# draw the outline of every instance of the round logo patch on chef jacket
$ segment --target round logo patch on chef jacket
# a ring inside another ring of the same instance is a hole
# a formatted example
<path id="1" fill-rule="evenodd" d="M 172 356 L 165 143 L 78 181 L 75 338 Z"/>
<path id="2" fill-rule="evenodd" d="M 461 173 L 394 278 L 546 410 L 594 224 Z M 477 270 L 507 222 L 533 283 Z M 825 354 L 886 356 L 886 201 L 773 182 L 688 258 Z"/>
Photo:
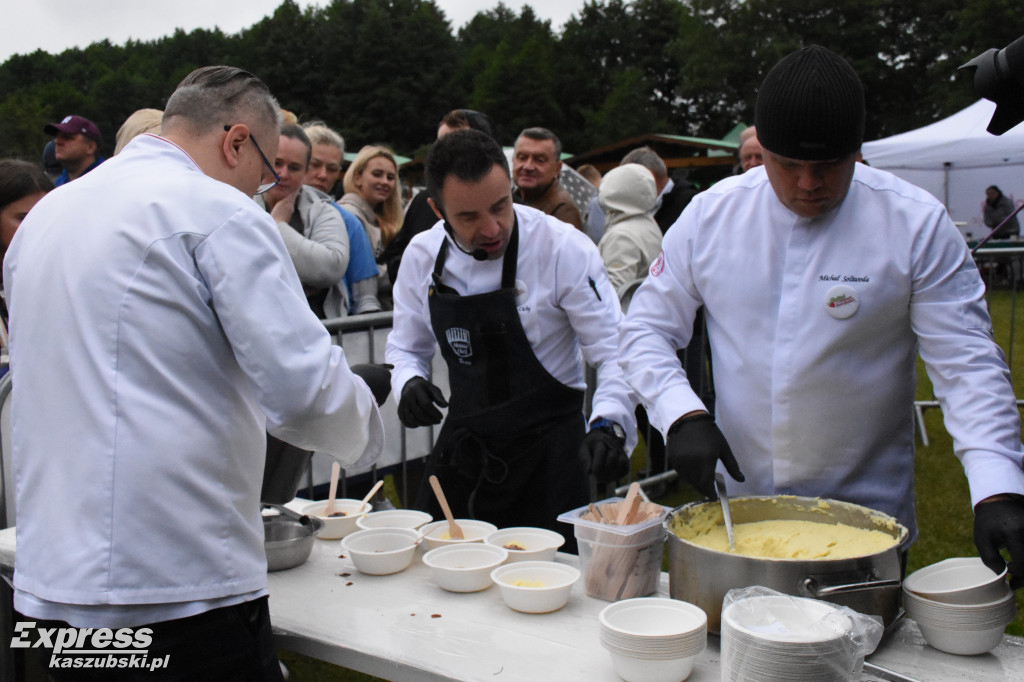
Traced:
<path id="1" fill-rule="evenodd" d="M 517 307 L 525 305 L 528 299 L 529 295 L 528 287 L 526 285 L 522 280 L 518 279 L 515 282 L 515 303 Z"/>
<path id="2" fill-rule="evenodd" d="M 650 269 L 650 275 L 654 277 L 658 277 L 662 273 L 664 269 L 665 259 L 664 251 L 660 251 L 659 255 L 652 265 Z"/>
<path id="3" fill-rule="evenodd" d="M 856 313 L 859 308 L 860 303 L 857 292 L 853 287 L 846 285 L 837 285 L 828 290 L 826 297 L 826 308 L 829 315 L 837 319 L 845 319 L 850 317 Z"/>

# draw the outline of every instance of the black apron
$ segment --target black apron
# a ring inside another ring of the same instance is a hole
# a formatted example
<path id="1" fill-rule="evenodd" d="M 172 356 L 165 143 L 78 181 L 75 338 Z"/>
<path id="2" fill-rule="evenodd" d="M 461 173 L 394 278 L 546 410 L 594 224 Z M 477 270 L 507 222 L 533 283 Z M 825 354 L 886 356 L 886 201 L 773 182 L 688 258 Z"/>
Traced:
<path id="1" fill-rule="evenodd" d="M 524 332 L 517 308 L 515 286 L 518 251 L 518 225 L 514 225 L 504 257 L 500 290 L 463 297 L 440 281 L 450 242 L 446 238 L 437 255 L 428 301 L 433 331 L 448 366 L 451 391 L 448 414 L 427 464 L 426 475 L 437 474 L 455 517 L 485 520 L 500 527 L 532 526 L 556 530 L 567 538 L 566 551 L 576 551 L 571 526 L 555 521 L 558 514 L 586 504 L 589 500 L 586 472 L 577 454 L 585 431 L 582 391 L 568 387 L 552 377 L 537 359 Z M 440 508 L 424 478 L 417 506 L 441 518 Z"/>

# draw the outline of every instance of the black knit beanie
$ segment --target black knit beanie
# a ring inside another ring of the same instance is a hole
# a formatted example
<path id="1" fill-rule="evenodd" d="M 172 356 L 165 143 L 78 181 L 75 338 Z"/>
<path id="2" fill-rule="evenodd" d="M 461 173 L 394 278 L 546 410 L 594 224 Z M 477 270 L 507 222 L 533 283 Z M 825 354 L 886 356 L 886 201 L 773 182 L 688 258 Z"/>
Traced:
<path id="1" fill-rule="evenodd" d="M 771 69 L 763 81 L 756 100 L 755 123 L 758 141 L 766 149 L 778 155 L 796 160 L 819 161 L 836 159 L 857 151 L 863 142 L 865 113 L 864 94 L 860 79 L 849 63 L 835 53 L 821 46 L 812 45 L 786 56 Z"/>

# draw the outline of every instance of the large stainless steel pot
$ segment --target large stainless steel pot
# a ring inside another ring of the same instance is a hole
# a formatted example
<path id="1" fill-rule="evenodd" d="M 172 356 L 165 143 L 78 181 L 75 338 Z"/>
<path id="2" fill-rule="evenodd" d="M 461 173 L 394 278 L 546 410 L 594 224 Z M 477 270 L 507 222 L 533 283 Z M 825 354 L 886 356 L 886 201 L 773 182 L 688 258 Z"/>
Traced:
<path id="1" fill-rule="evenodd" d="M 772 559 L 748 557 L 705 548 L 679 537 L 672 529 L 710 518 L 717 524 L 723 524 L 719 502 L 696 502 L 677 508 L 665 519 L 668 541 L 670 596 L 701 606 L 708 616 L 708 630 L 719 633 L 723 597 L 730 589 L 759 585 L 787 594 L 821 599 L 849 607 L 861 613 L 880 616 L 887 627 L 899 613 L 901 581 L 901 548 L 909 532 L 891 517 L 859 505 L 817 498 L 786 496 L 732 498 L 731 509 L 733 524 L 779 519 L 838 523 L 885 532 L 893 537 L 893 547 L 876 554 L 844 559 Z"/>

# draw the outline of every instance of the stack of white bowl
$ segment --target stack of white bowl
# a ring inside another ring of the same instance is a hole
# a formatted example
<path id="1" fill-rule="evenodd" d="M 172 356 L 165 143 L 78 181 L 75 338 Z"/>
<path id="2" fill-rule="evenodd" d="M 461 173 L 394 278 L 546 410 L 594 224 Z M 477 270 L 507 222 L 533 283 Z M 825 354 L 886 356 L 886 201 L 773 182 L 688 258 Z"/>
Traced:
<path id="1" fill-rule="evenodd" d="M 687 602 L 663 598 L 634 598 L 613 603 L 603 609 L 599 615 L 601 644 L 610 652 L 615 672 L 626 682 L 680 682 L 691 674 L 696 657 L 706 648 L 707 634 L 707 615 L 701 608 Z"/>
<path id="2" fill-rule="evenodd" d="M 903 604 L 908 616 L 917 623 L 925 640 L 933 647 L 948 653 L 963 655 L 976 655 L 990 651 L 1000 643 L 1006 626 L 1016 618 L 1015 595 L 1005 581 L 1006 571 L 998 575 L 985 566 L 979 558 L 952 558 L 930 565 L 908 576 L 903 582 Z"/>
<path id="3" fill-rule="evenodd" d="M 848 636 L 853 622 L 834 605 L 817 600 L 781 595 L 762 595 L 734 601 L 723 610 L 721 625 L 722 680 L 750 682 L 790 682 L 802 680 L 820 682 L 849 680 L 862 663 L 862 657 Z"/>

